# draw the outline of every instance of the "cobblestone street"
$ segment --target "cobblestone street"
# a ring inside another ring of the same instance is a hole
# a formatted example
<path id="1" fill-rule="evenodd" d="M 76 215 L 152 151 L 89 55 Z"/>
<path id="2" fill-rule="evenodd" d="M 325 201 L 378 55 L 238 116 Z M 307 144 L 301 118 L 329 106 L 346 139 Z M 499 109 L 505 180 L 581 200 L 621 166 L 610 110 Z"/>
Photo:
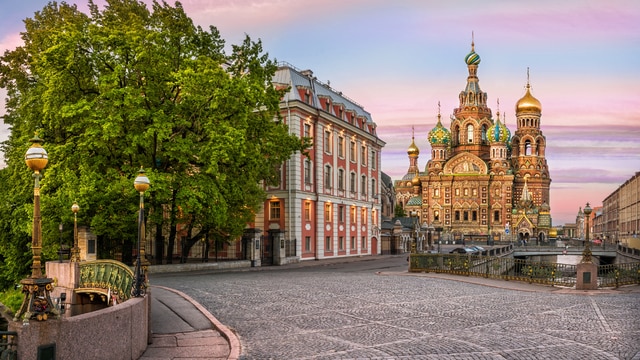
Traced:
<path id="1" fill-rule="evenodd" d="M 406 258 L 402 257 L 382 257 L 354 262 L 323 265 L 303 264 L 257 270 L 157 275 L 151 279 L 153 284 L 171 287 L 185 292 L 203 305 L 221 322 L 237 332 L 242 342 L 242 359 L 640 359 L 640 292 L 631 292 L 601 291 L 596 294 L 585 294 L 526 284 L 526 289 L 507 289 L 509 284 L 491 279 L 495 287 L 443 279 L 421 274 L 406 275 Z"/>

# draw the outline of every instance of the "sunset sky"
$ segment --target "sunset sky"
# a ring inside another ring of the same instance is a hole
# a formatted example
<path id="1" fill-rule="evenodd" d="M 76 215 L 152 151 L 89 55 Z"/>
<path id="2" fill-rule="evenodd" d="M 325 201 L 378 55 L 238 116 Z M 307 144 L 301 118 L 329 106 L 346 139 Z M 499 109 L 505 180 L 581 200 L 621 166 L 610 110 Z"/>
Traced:
<path id="1" fill-rule="evenodd" d="M 574 222 L 579 208 L 589 202 L 593 208 L 640 169 L 640 1 L 632 0 L 497 1 L 359 0 L 183 0 L 183 7 L 197 25 L 217 27 L 228 44 L 239 44 L 247 33 L 254 40 L 260 39 L 271 58 L 287 62 L 300 69 L 311 69 L 319 79 L 364 106 L 378 126 L 378 134 L 387 144 L 382 153 L 382 169 L 395 180 L 403 176 L 409 167 L 406 151 L 411 142 L 411 127 L 415 127 L 416 145 L 422 150 L 418 165 L 424 170 L 430 151 L 426 133 L 435 125 L 439 101 L 444 125 L 449 127 L 449 116 L 458 104 L 458 94 L 465 88 L 467 73 L 464 57 L 469 51 L 473 31 L 476 51 L 481 57 L 478 73 L 481 88 L 487 95 L 495 117 L 497 98 L 511 133 L 516 132 L 514 104 L 524 93 L 529 67 L 532 93 L 542 104 L 541 128 L 547 139 L 547 158 L 551 175 L 551 209 L 554 226 Z M 17 1 L 0 0 L 0 52 L 21 45 L 19 32 L 25 30 L 22 21 L 47 4 L 45 0 Z M 86 11 L 86 0 L 70 0 L 82 11 Z M 0 122 L 0 140 L 7 139 L 8 129 Z M 7 93 L 0 90 L 3 99 Z"/>

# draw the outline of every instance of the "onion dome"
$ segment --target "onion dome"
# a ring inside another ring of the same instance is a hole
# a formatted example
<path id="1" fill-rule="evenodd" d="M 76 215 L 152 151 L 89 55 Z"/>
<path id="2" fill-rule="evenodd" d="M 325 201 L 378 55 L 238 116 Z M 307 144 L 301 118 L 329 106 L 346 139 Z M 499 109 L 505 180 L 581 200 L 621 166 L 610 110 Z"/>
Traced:
<path id="1" fill-rule="evenodd" d="M 529 71 L 527 68 L 527 78 L 526 93 L 521 99 L 517 101 L 516 106 L 516 113 L 525 112 L 532 112 L 540 114 L 542 109 L 540 101 L 534 97 L 532 95 L 530 91 L 529 75 Z"/>
<path id="2" fill-rule="evenodd" d="M 415 156 L 419 155 L 420 152 L 418 147 L 416 146 L 413 138 L 412 137 L 412 142 L 407 151 L 408 155 L 413 156 L 411 155 Z"/>
<path id="3" fill-rule="evenodd" d="M 498 117 L 497 121 L 487 130 L 487 139 L 491 142 L 498 142 L 507 143 L 511 137 L 511 134 L 508 128 L 502 123 Z"/>
<path id="4" fill-rule="evenodd" d="M 474 50 L 474 44 L 472 41 L 472 45 L 471 52 L 465 56 L 465 63 L 468 65 L 478 65 L 481 61 L 480 57 Z"/>
<path id="5" fill-rule="evenodd" d="M 420 181 L 419 177 L 417 172 L 411 181 L 413 186 L 420 186 L 421 184 L 421 179 Z"/>
<path id="6" fill-rule="evenodd" d="M 438 121 L 435 127 L 429 132 L 428 136 L 428 140 L 432 146 L 437 145 L 447 145 L 451 143 L 451 135 L 450 131 L 443 126 L 441 122 L 440 114 L 438 114 Z"/>

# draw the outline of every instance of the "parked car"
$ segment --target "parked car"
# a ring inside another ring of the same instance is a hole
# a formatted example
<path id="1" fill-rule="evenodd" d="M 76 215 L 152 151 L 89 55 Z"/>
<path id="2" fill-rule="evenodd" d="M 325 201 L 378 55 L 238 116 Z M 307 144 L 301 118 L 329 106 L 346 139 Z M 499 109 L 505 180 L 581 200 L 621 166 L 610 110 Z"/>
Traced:
<path id="1" fill-rule="evenodd" d="M 455 248 L 449 252 L 452 254 L 473 254 L 477 252 L 476 250 L 464 247 L 458 247 L 460 248 Z"/>
<path id="2" fill-rule="evenodd" d="M 486 249 L 480 246 L 472 245 L 474 246 L 469 246 L 469 248 L 474 250 L 479 253 L 484 254 L 486 254 Z"/>

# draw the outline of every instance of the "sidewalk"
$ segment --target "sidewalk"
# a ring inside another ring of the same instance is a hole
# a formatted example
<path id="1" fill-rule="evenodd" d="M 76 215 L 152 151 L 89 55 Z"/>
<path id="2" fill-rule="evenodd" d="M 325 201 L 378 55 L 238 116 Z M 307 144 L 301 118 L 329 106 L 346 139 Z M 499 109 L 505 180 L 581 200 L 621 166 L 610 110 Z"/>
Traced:
<path id="1" fill-rule="evenodd" d="M 177 290 L 159 286 L 152 286 L 150 290 L 151 298 L 151 322 L 152 342 L 139 360 L 203 359 L 238 359 L 240 354 L 240 343 L 236 335 L 223 325 L 201 305 L 187 295 Z"/>

